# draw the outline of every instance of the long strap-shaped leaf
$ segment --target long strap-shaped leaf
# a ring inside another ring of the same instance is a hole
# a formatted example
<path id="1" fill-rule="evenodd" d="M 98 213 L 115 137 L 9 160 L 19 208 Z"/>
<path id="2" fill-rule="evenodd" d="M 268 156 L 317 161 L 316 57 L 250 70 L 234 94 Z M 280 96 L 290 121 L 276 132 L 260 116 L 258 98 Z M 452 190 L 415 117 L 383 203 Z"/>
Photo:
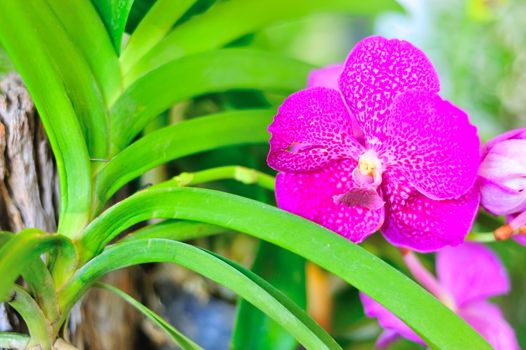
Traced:
<path id="1" fill-rule="evenodd" d="M 43 233 L 35 229 L 26 229 L 8 240 L 0 249 L 0 301 L 4 301 L 7 297 L 8 293 L 15 281 L 22 272 L 36 260 L 39 259 L 41 254 L 53 248 L 62 246 L 66 249 L 73 249 L 72 244 L 66 237 L 59 235 L 52 235 Z"/>
<path id="2" fill-rule="evenodd" d="M 89 213 L 91 192 L 91 173 L 88 153 L 85 141 L 67 92 L 53 60 L 49 57 L 46 47 L 35 32 L 31 16 L 32 10 L 27 8 L 27 1 L 0 1 L 0 39 L 11 59 L 15 63 L 17 70 L 22 76 L 42 119 L 56 159 L 60 182 L 60 190 L 61 194 L 59 231 L 68 233 L 73 236 L 80 231 L 87 221 Z"/>
<path id="3" fill-rule="evenodd" d="M 119 63 L 117 55 L 113 47 L 111 39 L 99 15 L 92 4 L 88 1 L 54 0 L 46 0 L 59 19 L 71 40 L 79 49 L 94 75 L 102 92 L 107 105 L 111 104 L 120 91 L 121 87 L 121 76 Z"/>
<path id="4" fill-rule="evenodd" d="M 202 237 L 205 237 L 227 232 L 226 228 L 199 222 L 176 220 L 165 220 L 165 221 L 151 225 L 146 226 L 126 236 L 122 241 L 132 241 L 140 239 L 159 238 L 181 241 L 186 241 Z"/>
<path id="5" fill-rule="evenodd" d="M 132 34 L 121 57 L 122 70 L 127 71 L 147 52 L 161 40 L 170 30 L 176 21 L 180 19 L 191 6 L 195 4 L 198 0 L 157 0 L 146 14 Z"/>
<path id="6" fill-rule="evenodd" d="M 160 218 L 175 218 L 205 222 L 239 231 L 273 243 L 306 258 L 340 277 L 382 304 L 415 330 L 432 349 L 490 349 L 489 345 L 470 327 L 450 310 L 414 282 L 380 259 L 342 237 L 314 223 L 274 207 L 245 198 L 217 191 L 193 188 L 170 189 L 144 190 L 119 203 L 105 212 L 88 227 L 81 242 L 85 250 L 84 254 L 84 262 L 114 237 L 135 223 L 155 217 Z"/>
<path id="7" fill-rule="evenodd" d="M 88 64 L 79 50 L 68 35 L 61 23 L 45 0 L 26 0 L 22 2 L 25 14 L 31 21 L 31 26 L 35 35 L 48 54 L 59 75 L 80 123 L 83 128 L 89 152 L 92 157 L 101 158 L 106 157 L 108 146 L 108 118 L 107 111 L 99 85 L 94 76 Z"/>
<path id="8" fill-rule="evenodd" d="M 21 271 L 25 282 L 28 286 L 28 289 L 41 307 L 47 318 L 52 321 L 57 320 L 59 313 L 56 293 L 51 275 L 44 263 L 41 259 L 33 259 L 27 268 Z M 5 244 L 17 236 L 13 233 L 2 231 L 0 233 L 0 249 Z M 0 342 L 0 349 L 2 346 Z"/>
<path id="9" fill-rule="evenodd" d="M 13 349 L 26 349 L 30 341 L 29 336 L 24 334 L 11 332 L 0 332 L 0 348 Z"/>
<path id="10" fill-rule="evenodd" d="M 21 316 L 28 328 L 31 338 L 27 348 L 36 348 L 44 350 L 51 350 L 53 333 L 52 327 L 46 319 L 44 314 L 34 299 L 20 286 L 13 286 L 12 300 L 8 302 Z"/>
<path id="11" fill-rule="evenodd" d="M 167 333 L 168 336 L 184 350 L 203 350 L 202 348 L 172 326 L 160 316 L 123 291 L 111 285 L 102 283 L 99 283 L 95 286 L 112 292 L 120 297 L 143 314 L 155 324 Z"/>
<path id="12" fill-rule="evenodd" d="M 158 67 L 174 59 L 187 55 L 219 48 L 245 34 L 253 32 L 269 24 L 318 12 L 334 11 L 345 12 L 360 15 L 376 14 L 386 10 L 400 10 L 399 4 L 392 0 L 286 0 L 232 0 L 219 3 L 202 15 L 197 16 L 173 30 L 169 35 L 156 46 L 128 72 L 125 72 L 126 80 L 130 82 Z"/>
<path id="13" fill-rule="evenodd" d="M 234 89 L 254 89 L 287 92 L 299 90 L 304 87 L 307 75 L 313 66 L 297 60 L 266 52 L 248 49 L 225 49 L 175 60 L 153 71 L 130 86 L 112 107 L 110 112 L 113 135 L 114 150 L 120 150 L 130 142 L 152 119 L 177 102 L 207 93 L 219 92 Z"/>
<path id="14" fill-rule="evenodd" d="M 103 20 L 110 35 L 116 52 L 119 53 L 120 51 L 121 42 L 125 27 L 133 2 L 133 0 L 91 0 L 97 9 L 102 19 Z"/>
<path id="15" fill-rule="evenodd" d="M 305 309 L 307 304 L 306 287 L 306 272 L 305 259 L 286 250 L 266 242 L 261 241 L 256 253 L 254 263 L 251 268 L 253 272 L 263 278 L 294 301 L 297 305 Z M 265 350 L 269 349 L 278 350 L 290 350 L 297 349 L 297 341 L 277 323 L 272 321 L 262 312 L 246 301 L 240 300 L 237 305 L 236 320 L 232 338 L 233 348 L 238 349 Z"/>
<path id="16" fill-rule="evenodd" d="M 249 271 L 235 264 L 197 247 L 180 242 L 158 239 L 149 239 L 117 244 L 111 247 L 85 265 L 64 288 L 61 297 L 62 309 L 67 310 L 96 279 L 113 270 L 142 263 L 153 262 L 173 262 L 196 272 L 232 290 L 240 296 L 253 304 L 278 322 L 309 349 L 341 349 L 334 340 L 299 308 L 281 293 Z"/>
<path id="17" fill-rule="evenodd" d="M 156 166 L 181 157 L 221 147 L 243 144 L 267 142 L 269 136 L 265 128 L 270 124 L 274 110 L 247 110 L 222 113 L 181 122 L 148 134 L 126 148 L 118 154 L 105 166 L 101 170 L 97 176 L 96 183 L 96 191 L 99 197 L 99 207 L 105 203 L 118 189 L 128 182 Z"/>

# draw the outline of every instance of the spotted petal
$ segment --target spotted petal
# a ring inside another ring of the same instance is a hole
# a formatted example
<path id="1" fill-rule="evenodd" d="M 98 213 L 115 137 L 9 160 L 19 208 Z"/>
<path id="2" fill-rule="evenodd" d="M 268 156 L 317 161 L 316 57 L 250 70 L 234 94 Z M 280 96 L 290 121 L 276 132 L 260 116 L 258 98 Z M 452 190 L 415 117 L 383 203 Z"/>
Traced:
<path id="1" fill-rule="evenodd" d="M 395 245 L 408 248 L 422 252 L 428 252 L 435 251 L 446 246 L 456 246 L 463 242 L 465 237 L 470 229 L 478 209 L 479 193 L 475 188 L 456 200 L 433 200 L 422 194 L 410 185 L 406 176 L 396 169 L 389 169 L 384 173 L 382 186 L 386 203 L 386 219 L 382 231 L 388 241 Z"/>
<path id="2" fill-rule="evenodd" d="M 499 259 L 491 250 L 482 244 L 468 242 L 456 247 L 448 247 L 441 250 L 437 253 L 436 267 L 438 277 L 440 282 L 453 298 L 457 307 L 461 307 L 467 303 L 472 301 L 481 300 L 507 293 L 510 287 L 506 271 Z"/>
<path id="3" fill-rule="evenodd" d="M 391 166 L 403 169 L 412 185 L 428 197 L 434 199 L 448 199 L 457 198 L 467 192 L 475 182 L 480 161 L 480 143 L 476 128 L 469 123 L 468 117 L 464 112 L 448 102 L 441 99 L 437 94 L 413 91 L 401 94 L 394 102 L 386 124 L 387 128 L 386 134 L 387 138 L 384 144 L 386 155 Z"/>
<path id="4" fill-rule="evenodd" d="M 504 318 L 501 311 L 497 306 L 486 301 L 479 301 L 477 302 L 473 302 L 458 310 L 458 314 L 472 326 L 481 336 L 485 338 L 492 347 L 496 350 L 520 350 L 514 331 Z"/>
<path id="5" fill-rule="evenodd" d="M 350 157 L 357 158 L 361 152 L 362 147 L 353 137 L 350 117 L 342 100 L 339 93 L 335 90 L 317 87 L 300 91 L 288 97 L 280 107 L 274 121 L 269 127 L 269 131 L 272 135 L 270 142 L 270 152 L 267 160 L 269 165 L 277 171 L 309 171 L 318 169 L 327 164 L 331 161 Z"/>
<path id="6" fill-rule="evenodd" d="M 339 83 L 340 89 L 351 111 L 358 121 L 369 143 L 374 145 L 385 131 L 385 123 L 391 105 L 397 96 L 403 92 L 413 90 L 432 92 L 438 92 L 440 88 L 438 77 L 431 63 L 423 52 L 408 42 L 394 39 L 390 40 L 377 36 L 366 38 L 359 42 L 348 56 Z"/>
<path id="7" fill-rule="evenodd" d="M 373 233 L 382 225 L 384 218 L 384 209 L 371 210 L 361 207 L 350 207 L 342 203 L 337 202 L 334 197 L 344 194 L 353 188 L 353 183 L 351 173 L 357 164 L 354 160 L 349 159 L 332 163 L 319 171 L 307 173 L 279 173 L 276 180 L 276 195 L 278 206 L 283 209 L 309 219 L 334 231 L 356 243 L 360 242 Z"/>
<path id="8" fill-rule="evenodd" d="M 412 341 L 423 345 L 425 344 L 421 338 L 402 321 L 396 316 L 377 302 L 368 296 L 360 292 L 360 298 L 364 307 L 365 316 L 372 318 L 376 318 L 383 329 L 387 330 L 392 339 L 394 332 Z M 386 343 L 380 339 L 380 346 Z M 389 339 L 385 339 L 389 344 Z"/>

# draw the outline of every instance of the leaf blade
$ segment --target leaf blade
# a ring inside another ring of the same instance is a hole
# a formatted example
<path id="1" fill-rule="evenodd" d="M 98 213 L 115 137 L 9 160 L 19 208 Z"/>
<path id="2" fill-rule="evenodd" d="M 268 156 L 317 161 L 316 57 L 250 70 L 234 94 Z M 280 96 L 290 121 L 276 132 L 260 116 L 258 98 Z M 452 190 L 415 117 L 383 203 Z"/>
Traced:
<path id="1" fill-rule="evenodd" d="M 358 1 L 344 0 L 290 0 L 286 1 L 276 0 L 233 0 L 217 4 L 204 14 L 195 17 L 177 27 L 136 64 L 129 72 L 125 72 L 127 81 L 132 81 L 172 60 L 188 55 L 219 48 L 239 37 L 253 32 L 263 27 L 276 22 L 299 17 L 318 12 L 337 11 L 344 11 L 351 14 L 364 15 L 375 14 L 385 10 L 401 10 L 395 1 L 387 0 Z M 200 40 L 193 40 L 196 36 Z"/>
<path id="2" fill-rule="evenodd" d="M 35 229 L 27 229 L 15 235 L 6 242 L 0 249 L 0 282 L 0 301 L 5 301 L 9 292 L 15 281 L 30 264 L 37 259 L 40 259 L 40 254 L 61 245 L 72 244 L 66 237 L 59 235 L 53 235 L 45 234 Z"/>
<path id="3" fill-rule="evenodd" d="M 238 265 L 204 250 L 185 243 L 160 239 L 150 239 L 145 241 L 141 240 L 116 244 L 88 263 L 75 275 L 70 284 L 65 286 L 62 297 L 63 309 L 67 309 L 91 283 L 109 271 L 144 262 L 172 262 L 194 271 L 232 290 L 264 311 L 285 327 L 303 344 L 308 348 L 317 349 L 341 349 L 334 340 L 313 322 L 305 322 L 304 319 L 310 319 L 297 307 L 292 307 L 293 303 L 277 290 Z M 288 308 L 281 300 L 288 300 Z"/>
<path id="4" fill-rule="evenodd" d="M 305 260 L 298 256 L 274 245 L 261 241 L 258 249 L 254 263 L 251 270 L 255 274 L 262 277 L 268 282 L 288 296 L 298 306 L 304 310 L 306 306 L 306 283 Z M 236 349 L 249 348 L 255 350 L 259 349 L 290 350 L 297 348 L 297 341 L 280 326 L 252 305 L 240 299 L 238 306 L 234 331 L 232 339 L 232 346 Z"/>
<path id="5" fill-rule="evenodd" d="M 417 332 L 431 348 L 444 349 L 490 349 L 489 345 L 466 323 L 416 283 L 380 259 L 342 237 L 310 221 L 262 203 L 222 192 L 195 188 L 145 190 L 134 195 L 106 211 L 87 228 L 81 244 L 85 250 L 81 253 L 85 261 L 125 228 L 138 222 L 152 218 L 174 218 L 204 222 L 246 233 L 279 246 L 306 258 L 340 277 L 382 304 Z"/>
<path id="6" fill-rule="evenodd" d="M 246 49 L 224 49 L 175 60 L 153 71 L 128 87 L 121 97 L 117 100 L 110 110 L 111 124 L 111 130 L 116 131 L 112 138 L 114 151 L 120 150 L 125 146 L 154 118 L 175 103 L 206 93 L 220 92 L 233 89 L 249 89 L 268 90 L 278 92 L 291 92 L 303 88 L 309 71 L 315 67 L 300 61 L 274 54 L 256 50 Z M 171 82 L 177 82 L 176 86 Z M 171 86 L 170 90 L 165 88 Z"/>
<path id="7" fill-rule="evenodd" d="M 275 112 L 270 109 L 263 110 L 250 110 L 227 112 L 193 119 L 160 129 L 143 137 L 123 150 L 101 169 L 96 178 L 96 192 L 101 204 L 105 203 L 121 186 L 158 165 L 184 156 L 222 147 L 243 144 L 267 142 L 269 137 L 266 128 Z M 153 153 L 157 157 L 152 157 Z"/>
<path id="8" fill-rule="evenodd" d="M 159 315 L 123 291 L 111 285 L 103 283 L 97 283 L 95 286 L 112 292 L 124 300 L 139 311 L 145 316 L 158 326 L 168 335 L 172 338 L 172 340 L 184 350 L 202 350 L 202 348 L 172 326 Z"/>
<path id="9" fill-rule="evenodd" d="M 134 1 L 132 0 L 91 0 L 97 10 L 105 25 L 108 32 L 112 39 L 113 45 L 118 54 L 120 51 L 121 41 L 129 14 Z"/>
<path id="10" fill-rule="evenodd" d="M 147 52 L 161 40 L 170 30 L 174 23 L 184 15 L 188 9 L 198 1 L 196 0 L 157 0 L 139 23 L 137 27 L 132 34 L 121 57 L 122 71 L 127 71 Z"/>
<path id="11" fill-rule="evenodd" d="M 93 74 L 104 97 L 106 104 L 110 105 L 121 90 L 121 76 L 119 62 L 110 37 L 96 10 L 90 2 L 80 1 L 58 0 L 47 0 L 48 4 L 59 19 L 72 42 L 76 45 L 89 66 Z"/>
<path id="12" fill-rule="evenodd" d="M 83 134 L 65 88 L 55 65 L 48 55 L 47 50 L 34 31 L 32 13 L 26 6 L 30 3 L 22 1 L 14 2 L 0 2 L 0 38 L 5 48 L 23 79 L 32 97 L 45 128 L 56 159 L 60 183 L 60 212 L 59 231 L 72 235 L 77 234 L 84 226 L 88 219 L 91 196 L 91 168 L 89 160 L 89 156 Z M 69 131 L 64 134 L 63 130 Z"/>

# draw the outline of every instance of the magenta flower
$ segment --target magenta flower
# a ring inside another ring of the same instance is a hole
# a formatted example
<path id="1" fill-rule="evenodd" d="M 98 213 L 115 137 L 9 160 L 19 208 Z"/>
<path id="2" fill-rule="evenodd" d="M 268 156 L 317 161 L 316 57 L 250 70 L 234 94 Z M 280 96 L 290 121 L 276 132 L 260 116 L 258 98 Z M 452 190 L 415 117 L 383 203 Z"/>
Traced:
<path id="1" fill-rule="evenodd" d="M 288 97 L 281 106 L 269 130 L 272 134 L 268 164 L 279 172 L 276 185 L 276 196 L 279 207 L 319 223 L 357 243 L 380 229 L 391 243 L 421 251 L 432 251 L 447 245 L 457 245 L 462 242 L 472 223 L 478 206 L 478 193 L 473 188 L 479 164 L 479 141 L 476 130 L 470 123 L 465 113 L 439 96 L 439 80 L 432 65 L 424 54 L 408 42 L 377 37 L 369 37 L 357 44 L 340 71 L 338 89 L 315 87 L 300 91 Z M 321 81 L 324 86 L 335 86 L 330 79 L 314 79 L 311 74 L 311 82 Z M 331 67 L 329 74 L 334 77 L 335 68 Z"/>
<path id="2" fill-rule="evenodd" d="M 468 323 L 497 350 L 516 350 L 520 349 L 517 342 L 514 331 L 504 318 L 498 306 L 489 302 L 488 298 L 504 294 L 508 292 L 510 288 L 506 271 L 497 257 L 493 252 L 482 244 L 472 243 L 466 243 L 458 247 L 441 249 L 437 254 L 436 266 L 438 278 L 437 285 L 427 289 Z M 423 344 L 422 339 L 397 317 L 374 300 L 365 295 L 360 295 L 367 317 L 376 318 L 385 331 L 377 341 L 377 347 L 382 348 L 388 346 L 391 342 L 401 337 Z M 422 281 L 431 277 L 423 276 Z M 418 279 L 418 272 L 414 275 Z"/>
<path id="3" fill-rule="evenodd" d="M 526 225 L 526 129 L 518 129 L 504 133 L 489 141 L 484 147 L 482 152 L 483 159 L 479 170 L 481 198 L 481 203 L 484 208 L 493 214 L 507 216 L 508 225 L 499 232 L 510 235 L 515 231 Z M 526 235 L 514 237 L 520 243 L 526 245 Z"/>

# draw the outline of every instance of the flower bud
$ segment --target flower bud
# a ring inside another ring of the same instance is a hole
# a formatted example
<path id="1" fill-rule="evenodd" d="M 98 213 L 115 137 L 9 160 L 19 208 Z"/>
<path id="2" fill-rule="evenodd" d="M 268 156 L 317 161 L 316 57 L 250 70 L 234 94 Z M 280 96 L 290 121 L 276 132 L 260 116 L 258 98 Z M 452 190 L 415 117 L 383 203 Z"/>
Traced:
<path id="1" fill-rule="evenodd" d="M 483 159 L 479 171 L 480 178 L 481 203 L 484 208 L 495 215 L 511 215 L 526 211 L 526 129 L 517 129 L 505 133 L 489 141 L 483 148 Z"/>

